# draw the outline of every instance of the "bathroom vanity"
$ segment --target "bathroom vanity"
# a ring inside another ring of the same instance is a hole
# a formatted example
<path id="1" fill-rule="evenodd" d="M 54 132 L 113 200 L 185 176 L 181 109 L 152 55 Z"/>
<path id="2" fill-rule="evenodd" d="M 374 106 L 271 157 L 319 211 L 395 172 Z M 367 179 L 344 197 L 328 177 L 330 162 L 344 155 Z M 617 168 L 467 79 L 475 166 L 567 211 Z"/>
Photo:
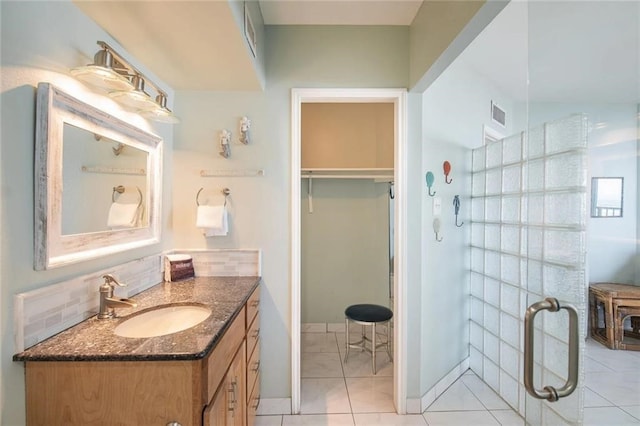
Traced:
<path id="1" fill-rule="evenodd" d="M 14 361 L 25 361 L 26 381 L 26 416 L 28 425 L 63 424 L 68 425 L 113 424 L 124 425 L 253 425 L 260 398 L 259 372 L 260 360 L 259 340 L 260 326 L 259 310 L 260 292 L 258 277 L 199 277 L 179 282 L 161 283 L 133 297 L 138 307 L 117 310 L 118 318 L 106 319 L 91 318 L 14 356 Z M 183 331 L 154 337 L 135 338 L 118 336 L 115 332 L 117 326 L 128 319 L 168 305 L 172 306 L 195 305 L 209 308 L 212 312 L 204 321 Z"/>

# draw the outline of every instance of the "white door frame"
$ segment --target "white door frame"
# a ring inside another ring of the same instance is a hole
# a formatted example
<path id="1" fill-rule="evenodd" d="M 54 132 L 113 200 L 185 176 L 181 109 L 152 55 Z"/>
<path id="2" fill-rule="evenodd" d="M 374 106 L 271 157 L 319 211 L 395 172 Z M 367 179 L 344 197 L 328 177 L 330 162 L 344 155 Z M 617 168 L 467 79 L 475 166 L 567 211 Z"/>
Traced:
<path id="1" fill-rule="evenodd" d="M 291 255 L 290 260 L 291 274 L 291 410 L 293 414 L 300 414 L 300 394 L 301 288 L 300 272 L 301 256 L 301 232 L 300 228 L 301 216 L 301 103 L 338 102 L 377 103 L 394 103 L 394 183 L 395 191 L 394 248 L 395 252 L 394 261 L 394 401 L 398 414 L 406 414 L 407 389 L 406 354 L 407 343 L 406 328 L 406 294 L 407 190 L 406 174 L 407 170 L 407 93 L 405 89 L 312 89 L 292 89 L 292 109 L 291 128 L 292 136 L 291 159 Z"/>

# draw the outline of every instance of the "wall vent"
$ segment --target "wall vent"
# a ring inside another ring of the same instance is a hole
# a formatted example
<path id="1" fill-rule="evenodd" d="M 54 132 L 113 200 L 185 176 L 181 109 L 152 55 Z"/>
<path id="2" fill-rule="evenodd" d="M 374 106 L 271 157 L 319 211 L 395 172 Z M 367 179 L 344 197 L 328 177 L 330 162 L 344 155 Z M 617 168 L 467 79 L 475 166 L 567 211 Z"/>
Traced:
<path id="1" fill-rule="evenodd" d="M 506 125 L 506 112 L 500 107 L 495 103 L 492 100 L 491 105 L 491 117 L 493 122 L 503 127 L 507 126 Z"/>

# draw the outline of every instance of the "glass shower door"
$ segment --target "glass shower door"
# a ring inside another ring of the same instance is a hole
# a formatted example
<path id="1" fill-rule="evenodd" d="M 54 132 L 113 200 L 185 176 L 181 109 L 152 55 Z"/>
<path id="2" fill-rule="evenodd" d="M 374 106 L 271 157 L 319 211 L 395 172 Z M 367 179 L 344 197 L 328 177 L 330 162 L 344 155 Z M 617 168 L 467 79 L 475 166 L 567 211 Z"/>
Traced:
<path id="1" fill-rule="evenodd" d="M 527 5 L 527 53 L 526 152 L 523 173 L 523 250 L 527 257 L 522 274 L 526 287 L 526 306 L 533 306 L 529 323 L 533 339 L 530 368 L 524 364 L 524 373 L 530 373 L 530 388 L 525 395 L 526 423 L 533 425 L 579 424 L 583 423 L 585 379 L 583 357 L 587 314 L 586 299 L 588 283 L 598 271 L 611 280 L 615 277 L 614 267 L 600 265 L 593 242 L 600 228 L 608 227 L 607 242 L 613 238 L 622 222 L 595 222 L 588 219 L 589 176 L 618 176 L 627 173 L 623 165 L 630 156 L 633 164 L 634 151 L 622 151 L 625 145 L 637 146 L 637 131 L 632 124 L 640 96 L 640 2 L 608 1 L 529 1 Z M 562 390 L 569 378 L 577 378 L 576 391 L 554 403 L 539 397 L 554 399 L 553 389 Z M 571 305 L 577 309 L 578 319 L 577 339 L 569 331 L 572 320 L 570 310 L 564 309 L 555 312 L 554 299 L 562 306 Z M 577 371 L 569 359 L 576 356 L 580 362 Z M 587 245 L 591 272 L 587 273 Z M 535 308 L 548 308 L 535 315 Z M 576 351 L 572 341 L 576 339 L 579 346 Z"/>
<path id="2" fill-rule="evenodd" d="M 580 424 L 582 419 L 584 392 L 584 339 L 586 335 L 586 260 L 587 118 L 581 113 L 539 125 L 529 129 L 524 146 L 523 167 L 523 190 L 522 251 L 525 255 L 521 263 L 523 283 L 526 290 L 526 310 L 524 319 L 523 368 L 523 379 L 526 392 L 525 409 L 527 423 L 534 425 L 563 425 Z"/>

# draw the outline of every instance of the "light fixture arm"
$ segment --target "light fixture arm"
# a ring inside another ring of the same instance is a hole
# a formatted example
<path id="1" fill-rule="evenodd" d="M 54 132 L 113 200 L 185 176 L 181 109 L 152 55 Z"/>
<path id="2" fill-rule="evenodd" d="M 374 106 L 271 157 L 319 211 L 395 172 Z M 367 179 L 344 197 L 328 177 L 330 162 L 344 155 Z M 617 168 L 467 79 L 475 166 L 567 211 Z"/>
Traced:
<path id="1" fill-rule="evenodd" d="M 132 78 L 135 76 L 139 76 L 146 84 L 152 86 L 155 92 L 159 95 L 161 95 L 165 98 L 167 97 L 167 93 L 163 90 L 138 69 L 132 65 L 109 45 L 106 42 L 98 40 L 97 44 L 112 57 L 115 62 L 113 68 L 113 69 L 126 76 Z"/>

